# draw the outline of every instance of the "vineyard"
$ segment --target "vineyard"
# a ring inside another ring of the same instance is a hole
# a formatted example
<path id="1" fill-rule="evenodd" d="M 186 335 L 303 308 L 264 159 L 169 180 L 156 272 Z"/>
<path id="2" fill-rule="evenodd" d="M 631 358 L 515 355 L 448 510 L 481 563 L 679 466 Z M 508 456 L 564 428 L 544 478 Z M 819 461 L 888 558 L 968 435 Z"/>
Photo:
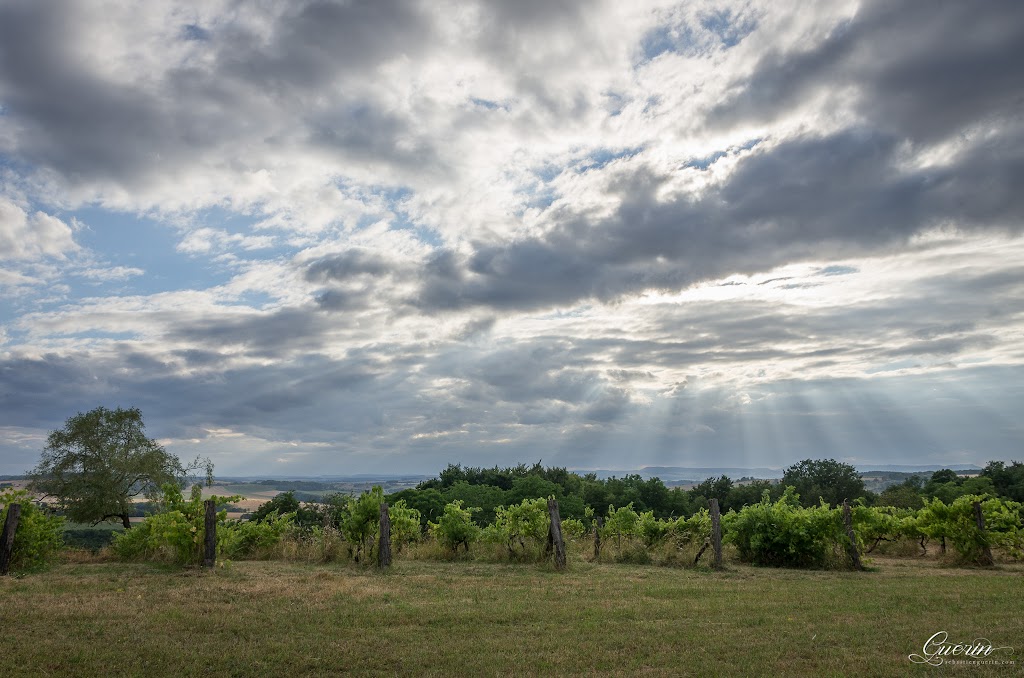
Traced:
<path id="1" fill-rule="evenodd" d="M 802 506 L 793 489 L 789 488 L 774 502 L 766 492 L 761 501 L 721 515 L 721 539 L 731 560 L 759 565 L 842 570 L 857 564 L 851 553 L 869 556 L 879 551 L 913 557 L 939 554 L 956 565 L 987 565 L 1018 560 L 1024 555 L 1021 502 L 966 494 L 947 504 L 936 497 L 917 510 L 854 504 L 849 510 L 853 541 L 845 525 L 842 507 Z M 436 520 L 423 523 L 420 511 L 399 500 L 388 507 L 382 489 L 376 488 L 359 496 L 321 506 L 283 513 L 273 508 L 250 520 L 229 520 L 225 508 L 215 514 L 216 558 L 220 563 L 250 559 L 276 559 L 327 562 L 349 560 L 357 564 L 376 562 L 382 506 L 387 506 L 388 538 L 397 558 L 542 562 L 549 556 L 551 523 L 546 498 L 526 499 L 515 505 L 496 507 L 493 521 L 481 526 L 473 519 L 479 508 L 465 506 L 460 499 L 445 505 Z M 587 509 L 582 519 L 561 519 L 561 531 L 579 556 L 601 562 L 698 566 L 712 540 L 712 517 L 708 508 L 677 519 L 656 518 L 651 510 L 639 512 L 630 505 L 608 508 L 602 517 Z M 112 556 L 129 562 L 149 561 L 188 566 L 202 562 L 207 520 L 200 486 L 196 486 L 187 500 L 174 485 L 167 486 L 163 509 L 128 531 L 116 535 L 109 549 Z M 11 558 L 15 570 L 41 567 L 60 547 L 62 519 L 35 508 L 24 492 L 6 491 L 0 498 L 5 506 L 19 502 L 25 507 Z M 221 506 L 237 501 L 238 496 L 208 499 Z"/>
<path id="2" fill-rule="evenodd" d="M 283 492 L 245 520 L 233 520 L 226 509 L 237 497 L 209 497 L 196 485 L 187 496 L 170 484 L 157 510 L 97 552 L 61 546 L 62 518 L 39 508 L 21 491 L 3 491 L 4 523 L 13 504 L 21 507 L 11 563 L 15 577 L 0 577 L 0 623 L 10 631 L 3 675 L 195 675 L 209 673 L 233 676 L 334 675 L 344 672 L 431 675 L 622 673 L 768 675 L 846 675 L 853 670 L 887 677 L 930 668 L 911 661 L 938 631 L 963 640 L 990 638 L 1000 646 L 999 662 L 971 667 L 975 675 L 1010 675 L 1018 665 L 1024 626 L 1019 610 L 1024 570 L 1020 503 L 993 496 L 961 495 L 948 503 L 934 497 L 916 509 L 850 503 L 803 505 L 793 487 L 717 514 L 717 499 L 687 517 L 670 518 L 627 504 L 560 518 L 554 497 L 538 497 L 492 508 L 486 521 L 480 520 L 481 508 L 452 500 L 428 516 L 380 489 L 304 505 Z M 563 567 L 552 549 L 553 515 L 566 542 Z M 722 567 L 715 568 L 716 521 L 721 535 Z M 868 571 L 855 573 L 854 552 Z"/>

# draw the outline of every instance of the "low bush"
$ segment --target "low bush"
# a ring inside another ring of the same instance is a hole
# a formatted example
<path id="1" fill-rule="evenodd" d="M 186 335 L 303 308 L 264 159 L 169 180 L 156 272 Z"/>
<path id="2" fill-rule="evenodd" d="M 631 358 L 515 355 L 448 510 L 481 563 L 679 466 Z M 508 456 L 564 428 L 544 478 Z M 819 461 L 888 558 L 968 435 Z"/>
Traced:
<path id="1" fill-rule="evenodd" d="M 36 505 L 27 491 L 7 488 L 0 492 L 0 530 L 5 523 L 10 505 L 16 503 L 21 506 L 19 522 L 15 533 L 12 556 L 9 564 L 11 572 L 22 572 L 44 569 L 53 562 L 63 544 L 64 518 L 53 515 Z"/>

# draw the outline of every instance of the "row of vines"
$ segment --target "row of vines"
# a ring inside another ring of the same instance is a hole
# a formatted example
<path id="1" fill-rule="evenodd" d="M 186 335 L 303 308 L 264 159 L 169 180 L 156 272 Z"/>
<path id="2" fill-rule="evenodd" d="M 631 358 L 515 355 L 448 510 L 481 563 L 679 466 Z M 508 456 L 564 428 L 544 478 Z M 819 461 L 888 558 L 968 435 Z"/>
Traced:
<path id="1" fill-rule="evenodd" d="M 869 554 L 881 548 L 905 555 L 939 553 L 960 564 L 984 563 L 983 554 L 995 553 L 998 560 L 1016 560 L 1024 556 L 1023 503 L 983 496 L 963 496 L 948 504 L 934 498 L 918 510 L 853 505 L 852 524 L 860 553 Z M 316 525 L 297 518 L 299 512 L 279 513 L 274 510 L 253 521 L 229 520 L 225 509 L 217 513 L 217 561 L 268 558 L 322 562 L 343 561 L 373 563 L 384 492 L 378 488 L 319 509 Z M 520 562 L 540 562 L 545 558 L 549 521 L 546 499 L 537 498 L 496 509 L 494 521 L 482 527 L 473 522 L 475 509 L 457 501 L 448 504 L 435 521 L 421 521 L 420 512 L 399 501 L 388 507 L 391 543 L 400 557 L 425 559 L 476 558 Z M 774 502 L 766 493 L 760 502 L 721 515 L 723 540 L 736 560 L 760 565 L 811 568 L 845 568 L 850 566 L 841 509 L 824 504 L 804 508 L 790 487 Z M 658 519 L 651 511 L 639 512 L 630 505 L 610 508 L 599 518 L 588 509 L 584 519 L 564 519 L 561 528 L 579 557 L 604 561 L 677 565 L 696 564 L 707 547 L 711 534 L 711 519 L 707 508 L 682 519 Z M 174 485 L 167 487 L 161 509 L 114 539 L 109 551 L 119 559 L 198 565 L 204 541 L 204 505 L 198 486 L 187 499 Z M 29 511 L 18 532 L 15 564 L 27 568 L 41 564 L 58 547 L 62 520 L 37 509 Z M 978 527 L 974 503 L 980 503 L 985 528 Z M 216 497 L 218 505 L 228 505 L 240 497 Z M 6 505 L 19 497 L 0 495 L 0 504 Z"/>
<path id="2" fill-rule="evenodd" d="M 859 552 L 870 554 L 883 545 L 913 545 L 913 551 L 925 554 L 932 548 L 965 565 L 981 562 L 986 549 L 997 552 L 1002 560 L 1019 559 L 1024 555 L 1023 504 L 996 498 L 963 496 L 948 504 L 936 499 L 917 510 L 855 505 L 851 513 Z M 473 520 L 474 509 L 458 501 L 447 504 L 439 517 L 421 529 L 421 513 L 399 501 L 389 507 L 391 540 L 398 553 L 420 558 L 475 557 L 523 562 L 543 560 L 550 523 L 546 499 L 539 498 L 496 509 L 494 521 L 481 528 Z M 226 511 L 219 514 L 218 549 L 224 559 L 280 557 L 326 561 L 345 559 L 373 563 L 383 492 L 378 487 L 323 513 L 323 524 L 300 527 L 294 513 L 271 513 L 257 521 L 228 521 Z M 783 567 L 840 568 L 849 566 L 841 509 L 825 505 L 803 508 L 791 487 L 775 502 L 765 495 L 761 502 L 722 515 L 723 540 L 734 547 L 734 557 L 742 562 Z M 682 519 L 657 519 L 651 511 L 636 512 L 631 505 L 610 508 L 600 521 L 589 510 L 584 520 L 563 519 L 562 532 L 590 557 L 616 562 L 694 564 L 711 536 L 711 519 L 707 508 Z M 203 527 L 202 502 L 197 492 L 188 501 L 169 488 L 167 509 L 117 538 L 112 549 L 124 559 L 169 560 L 183 564 L 197 562 Z M 985 529 L 979 529 L 973 512 L 976 500 L 982 507 Z M 598 549 L 592 552 L 595 529 Z"/>

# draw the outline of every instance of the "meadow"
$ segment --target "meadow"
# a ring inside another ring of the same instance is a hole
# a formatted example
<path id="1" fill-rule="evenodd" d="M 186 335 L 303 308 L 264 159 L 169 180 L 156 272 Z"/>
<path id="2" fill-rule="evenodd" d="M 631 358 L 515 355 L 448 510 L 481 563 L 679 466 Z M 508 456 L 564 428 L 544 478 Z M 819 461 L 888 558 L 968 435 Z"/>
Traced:
<path id="1" fill-rule="evenodd" d="M 565 573 L 544 565 L 399 559 L 387 573 L 346 563 L 324 565 L 276 561 L 241 561 L 209 571 L 107 561 L 84 552 L 68 552 L 57 566 L 46 572 L 0 579 L 0 627 L 6 631 L 0 658 L 3 676 L 326 676 L 347 673 L 375 675 L 690 675 L 901 676 L 965 668 L 971 676 L 1019 675 L 1024 655 L 1024 565 L 1008 564 L 992 569 L 952 568 L 930 559 L 876 558 L 869 572 L 787 570 L 728 563 L 726 570 L 592 563 L 576 556 Z M 1013 646 L 988 658 L 1017 664 L 930 667 L 909 660 L 939 630 L 962 643 L 985 637 L 995 646 Z"/>

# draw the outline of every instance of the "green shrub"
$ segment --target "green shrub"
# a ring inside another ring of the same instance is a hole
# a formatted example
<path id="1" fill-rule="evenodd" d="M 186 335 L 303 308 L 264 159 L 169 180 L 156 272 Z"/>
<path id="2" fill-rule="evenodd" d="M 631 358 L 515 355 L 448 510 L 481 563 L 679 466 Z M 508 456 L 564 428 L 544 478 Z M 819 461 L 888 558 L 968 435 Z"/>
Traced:
<path id="1" fill-rule="evenodd" d="M 563 533 L 566 537 L 574 539 L 580 539 L 588 532 L 582 520 L 573 518 L 566 518 L 562 520 L 562 527 Z"/>
<path id="2" fill-rule="evenodd" d="M 224 557 L 234 559 L 271 556 L 271 549 L 278 545 L 284 535 L 295 528 L 295 513 L 287 513 L 279 516 L 275 511 L 264 515 L 260 521 L 237 521 L 227 522 L 222 530 L 218 530 L 218 540 L 220 549 Z"/>
<path id="3" fill-rule="evenodd" d="M 205 508 L 200 485 L 193 485 L 190 499 L 186 501 L 177 485 L 169 484 L 164 486 L 164 495 L 161 512 L 149 516 L 142 522 L 114 538 L 111 547 L 116 555 L 125 560 L 146 560 L 172 563 L 179 565 L 195 565 L 202 561 L 205 532 Z M 226 524 L 227 510 L 217 512 L 218 541 L 225 540 L 227 533 Z M 238 501 L 240 496 L 211 498 L 219 504 Z"/>
<path id="4" fill-rule="evenodd" d="M 446 505 L 443 513 L 436 523 L 429 523 L 430 533 L 443 547 L 451 552 L 455 552 L 461 544 L 468 553 L 470 544 L 478 539 L 481 531 L 479 527 L 474 523 L 472 513 L 474 509 L 464 509 L 460 499 Z"/>
<path id="5" fill-rule="evenodd" d="M 741 561 L 772 566 L 820 568 L 839 565 L 838 549 L 848 542 L 842 531 L 839 509 L 830 509 L 825 502 L 815 507 L 802 508 L 798 496 L 792 487 L 788 487 L 778 502 L 772 503 L 767 490 L 760 503 L 746 506 L 738 512 L 728 514 L 723 539 L 735 545 Z"/>
<path id="6" fill-rule="evenodd" d="M 339 514 L 340 531 L 344 539 L 349 545 L 350 554 L 356 562 L 360 562 L 365 554 L 367 561 L 372 560 L 373 551 L 379 531 L 380 515 L 380 508 L 384 501 L 384 496 L 382 488 L 375 485 L 370 491 L 365 491 L 357 498 L 350 498 L 345 507 Z"/>
<path id="7" fill-rule="evenodd" d="M 1021 528 L 1021 503 L 975 495 L 962 495 L 948 505 L 937 498 L 927 501 L 925 507 L 917 513 L 917 529 L 929 537 L 949 540 L 955 550 L 957 561 L 973 564 L 983 562 L 983 553 L 985 548 L 1001 550 L 1012 558 L 1020 558 L 1024 553 L 1024 532 Z M 980 502 L 985 524 L 985 532 L 978 529 L 974 507 L 974 502 Z"/>
<path id="8" fill-rule="evenodd" d="M 500 506 L 495 509 L 495 521 L 484 529 L 481 536 L 485 542 L 503 545 L 507 550 L 509 557 L 521 559 L 529 554 L 539 558 L 546 543 L 550 521 L 546 499 L 537 499 L 523 499 L 521 503 L 512 505 L 508 507 Z"/>
<path id="9" fill-rule="evenodd" d="M 21 572 L 39 570 L 49 566 L 63 545 L 64 518 L 50 514 L 36 505 L 27 491 L 7 489 L 0 492 L 0 530 L 6 522 L 9 504 L 16 503 L 21 505 L 19 522 L 15 534 L 10 564 L 11 572 Z"/>
<path id="10" fill-rule="evenodd" d="M 406 506 L 405 500 L 399 500 L 389 506 L 388 511 L 391 528 L 391 543 L 395 547 L 396 553 L 400 553 L 405 545 L 419 540 L 422 534 L 420 510 Z"/>

